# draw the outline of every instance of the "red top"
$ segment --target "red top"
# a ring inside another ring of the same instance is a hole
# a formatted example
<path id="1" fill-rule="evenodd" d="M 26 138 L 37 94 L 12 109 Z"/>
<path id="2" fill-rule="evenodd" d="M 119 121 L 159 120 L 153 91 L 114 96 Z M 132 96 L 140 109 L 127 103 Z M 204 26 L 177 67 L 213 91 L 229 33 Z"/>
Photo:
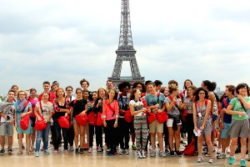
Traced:
<path id="1" fill-rule="evenodd" d="M 51 92 L 50 90 L 49 95 L 49 101 L 53 103 L 55 102 L 56 97 L 56 93 L 55 92 Z M 44 93 L 41 93 L 38 98 L 39 100 L 40 101 L 41 101 L 43 94 Z"/>
<path id="2" fill-rule="evenodd" d="M 119 109 L 119 105 L 117 100 L 115 100 L 111 103 L 110 104 L 109 100 L 104 100 L 103 103 L 103 111 L 102 113 L 105 118 L 105 120 L 113 120 L 117 118 L 118 118 Z"/>

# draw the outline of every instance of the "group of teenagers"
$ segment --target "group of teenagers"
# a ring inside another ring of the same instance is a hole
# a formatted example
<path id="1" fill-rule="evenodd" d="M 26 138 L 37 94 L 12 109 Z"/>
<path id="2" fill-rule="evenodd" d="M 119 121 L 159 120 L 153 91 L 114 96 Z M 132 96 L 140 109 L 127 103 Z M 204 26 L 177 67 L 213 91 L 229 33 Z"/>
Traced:
<path id="1" fill-rule="evenodd" d="M 228 158 L 228 164 L 232 165 L 236 162 L 235 153 L 240 150 L 240 166 L 247 166 L 247 160 L 250 160 L 250 132 L 249 128 L 250 114 L 250 91 L 247 83 L 241 83 L 236 86 L 228 85 L 225 88 L 224 94 L 220 97 L 215 93 L 216 83 L 208 80 L 203 80 L 200 87 L 195 87 L 192 81 L 188 79 L 184 81 L 184 86 L 183 90 L 179 90 L 179 83 L 174 80 L 169 81 L 165 87 L 160 80 L 133 83 L 123 82 L 116 86 L 109 79 L 106 83 L 106 88 L 100 88 L 96 91 L 89 91 L 90 82 L 83 78 L 80 82 L 80 87 L 75 89 L 71 86 L 62 89 L 57 81 L 51 83 L 48 81 L 43 82 L 43 92 L 38 94 L 36 89 L 32 88 L 27 91 L 19 90 L 18 85 L 13 85 L 10 89 L 4 101 L 0 103 L 0 154 L 2 155 L 6 153 L 12 154 L 14 126 L 17 132 L 18 146 L 18 154 L 21 155 L 25 149 L 27 154 L 32 154 L 34 151 L 35 156 L 39 158 L 41 152 L 49 155 L 48 146 L 50 142 L 53 146 L 54 152 L 58 152 L 61 145 L 65 151 L 71 151 L 77 154 L 81 154 L 88 150 L 90 154 L 93 150 L 94 137 L 97 152 L 103 152 L 105 147 L 106 155 L 129 154 L 130 143 L 132 143 L 132 148 L 136 151 L 136 155 L 140 160 L 148 156 L 152 157 L 179 156 L 190 153 L 189 147 L 193 144 L 194 150 L 198 154 L 197 163 L 205 162 L 204 149 L 205 147 L 209 163 L 213 163 L 216 157 L 215 153 L 214 142 L 218 141 L 217 147 L 222 149 L 216 159 L 224 159 Z M 181 140 L 186 137 L 187 139 L 187 146 L 185 150 L 180 150 Z M 24 129 L 21 124 L 23 118 L 27 116 L 29 120 L 28 127 Z M 45 122 L 46 126 L 42 129 L 36 129 L 36 124 L 41 120 Z M 69 123 L 68 127 L 63 126 L 61 122 L 62 118 L 66 119 Z M 86 118 L 83 125 L 78 118 Z M 230 148 L 230 154 L 227 158 L 227 148 Z M 5 141 L 7 141 L 7 148 L 5 151 Z M 25 144 L 22 142 L 25 134 Z"/>

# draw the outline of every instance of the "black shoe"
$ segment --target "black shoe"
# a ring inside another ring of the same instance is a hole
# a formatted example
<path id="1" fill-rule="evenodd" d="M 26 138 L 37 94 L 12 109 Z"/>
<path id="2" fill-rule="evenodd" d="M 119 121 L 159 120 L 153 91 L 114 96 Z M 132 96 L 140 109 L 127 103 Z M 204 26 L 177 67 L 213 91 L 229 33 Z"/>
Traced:
<path id="1" fill-rule="evenodd" d="M 175 156 L 175 152 L 174 151 L 170 151 L 170 155 L 169 153 L 170 156 Z"/>
<path id="2" fill-rule="evenodd" d="M 84 149 L 82 148 L 80 148 L 80 152 L 78 153 L 83 154 L 84 153 Z"/>
<path id="3" fill-rule="evenodd" d="M 182 152 L 178 151 L 176 151 L 176 155 L 178 156 L 182 156 Z"/>
<path id="4" fill-rule="evenodd" d="M 170 154 L 170 150 L 167 148 L 166 147 L 165 152 L 168 156 Z"/>
<path id="5" fill-rule="evenodd" d="M 5 152 L 5 150 L 3 149 L 0 150 L 0 155 L 3 155 Z"/>
<path id="6" fill-rule="evenodd" d="M 114 151 L 111 151 L 111 150 L 107 152 L 108 157 L 109 156 L 111 156 L 115 155 Z"/>
<path id="7" fill-rule="evenodd" d="M 12 149 L 8 149 L 8 154 L 11 155 L 13 151 Z"/>
<path id="8" fill-rule="evenodd" d="M 241 152 L 241 148 L 239 147 L 238 146 L 235 152 L 235 154 L 237 154 Z"/>
<path id="9" fill-rule="evenodd" d="M 76 148 L 75 151 L 76 155 L 77 154 L 81 153 L 79 152 L 79 148 Z"/>

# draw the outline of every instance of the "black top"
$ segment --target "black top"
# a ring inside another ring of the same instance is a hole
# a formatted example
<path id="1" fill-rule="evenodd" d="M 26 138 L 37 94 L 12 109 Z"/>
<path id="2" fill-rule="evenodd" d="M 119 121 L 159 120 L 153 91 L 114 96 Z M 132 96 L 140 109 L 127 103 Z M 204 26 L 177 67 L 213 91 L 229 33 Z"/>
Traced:
<path id="1" fill-rule="evenodd" d="M 103 100 L 100 98 L 96 99 L 96 101 L 94 103 L 93 110 L 95 113 L 102 112 L 102 106 Z M 98 105 L 97 107 L 97 105 L 99 101 L 101 101 L 101 105 Z"/>
<path id="2" fill-rule="evenodd" d="M 65 115 L 65 112 L 57 112 L 61 109 L 69 109 L 69 107 L 66 101 L 65 101 L 64 105 L 60 105 L 57 101 L 54 103 L 54 106 L 55 112 L 52 117 L 55 121 L 56 120 L 60 117 Z"/>
<path id="3" fill-rule="evenodd" d="M 70 102 L 69 106 L 73 107 L 73 114 L 72 112 L 73 117 L 74 117 L 79 114 L 83 111 L 85 110 L 85 106 L 87 103 L 88 102 L 84 99 L 80 99 L 82 100 L 74 100 L 71 102 Z"/>

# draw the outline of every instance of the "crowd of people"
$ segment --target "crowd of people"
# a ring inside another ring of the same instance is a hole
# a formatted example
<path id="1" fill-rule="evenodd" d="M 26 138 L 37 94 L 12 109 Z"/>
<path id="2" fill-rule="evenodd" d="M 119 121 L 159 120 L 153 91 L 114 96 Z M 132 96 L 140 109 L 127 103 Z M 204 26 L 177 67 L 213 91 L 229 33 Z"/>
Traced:
<path id="1" fill-rule="evenodd" d="M 235 153 L 240 152 L 240 166 L 247 166 L 247 160 L 250 160 L 250 132 L 249 128 L 250 114 L 250 92 L 247 83 L 241 83 L 236 86 L 232 85 L 226 85 L 224 94 L 220 97 L 215 93 L 216 83 L 208 80 L 202 81 L 201 86 L 197 87 L 188 79 L 184 81 L 184 88 L 180 89 L 178 81 L 172 80 L 165 87 L 160 80 L 133 83 L 123 82 L 115 87 L 112 81 L 107 81 L 106 88 L 100 88 L 94 92 L 89 90 L 90 83 L 85 79 L 81 79 L 79 88 L 73 89 L 72 85 L 62 89 L 57 81 L 51 83 L 47 81 L 43 82 L 43 92 L 39 93 L 32 87 L 29 91 L 19 90 L 18 85 L 12 85 L 4 101 L 0 103 L 0 143 L 1 147 L 0 154 L 13 154 L 14 126 L 16 130 L 18 143 L 18 154 L 22 155 L 24 151 L 28 154 L 33 154 L 38 158 L 42 152 L 46 154 L 52 154 L 48 149 L 50 142 L 53 146 L 53 152 L 68 151 L 77 154 L 90 153 L 95 150 L 99 153 L 104 152 L 111 156 L 118 154 L 128 155 L 130 147 L 135 150 L 137 158 L 156 157 L 191 155 L 197 156 L 197 163 L 203 162 L 206 156 L 209 163 L 213 163 L 215 159 L 228 159 L 228 164 L 235 164 Z M 187 138 L 186 148 L 181 149 L 181 144 Z M 41 129 L 42 123 L 46 124 Z M 25 134 L 25 145 L 23 140 Z M 27 127 L 24 127 L 26 121 Z"/>

